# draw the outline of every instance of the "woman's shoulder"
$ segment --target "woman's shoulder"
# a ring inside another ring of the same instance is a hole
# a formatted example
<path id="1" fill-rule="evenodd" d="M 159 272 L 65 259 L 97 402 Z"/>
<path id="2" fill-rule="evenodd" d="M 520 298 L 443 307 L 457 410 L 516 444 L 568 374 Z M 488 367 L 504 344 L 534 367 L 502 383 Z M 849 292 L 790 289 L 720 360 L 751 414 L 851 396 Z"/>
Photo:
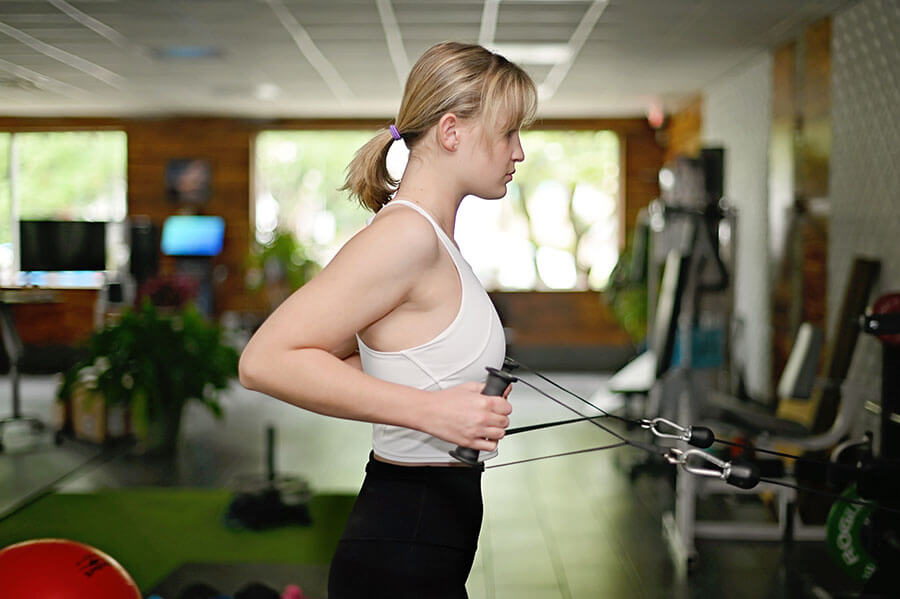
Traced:
<path id="1" fill-rule="evenodd" d="M 347 244 L 340 254 L 350 249 L 354 254 L 372 257 L 392 258 L 394 264 L 425 265 L 432 263 L 438 258 L 440 251 L 440 241 L 435 230 L 426 217 L 409 207 L 396 206 L 380 211 L 370 224 L 357 233 Z"/>
<path id="2" fill-rule="evenodd" d="M 383 208 L 376 216 L 364 231 L 374 237 L 383 238 L 392 245 L 402 248 L 406 247 L 412 250 L 426 251 L 430 248 L 438 249 L 440 243 L 435 230 L 428 218 L 413 208 L 402 204 Z"/>

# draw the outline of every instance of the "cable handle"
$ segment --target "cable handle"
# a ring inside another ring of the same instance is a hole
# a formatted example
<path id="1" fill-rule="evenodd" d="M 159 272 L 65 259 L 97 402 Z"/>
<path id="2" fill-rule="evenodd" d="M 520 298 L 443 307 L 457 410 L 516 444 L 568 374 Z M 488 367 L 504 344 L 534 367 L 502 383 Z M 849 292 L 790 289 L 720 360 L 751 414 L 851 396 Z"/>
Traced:
<path id="1" fill-rule="evenodd" d="M 486 367 L 488 374 L 487 380 L 484 388 L 481 394 L 489 396 L 501 396 L 510 383 L 516 382 L 518 378 L 504 371 L 491 367 Z M 450 456 L 464 463 L 474 467 L 478 465 L 479 450 L 462 446 L 458 446 L 449 452 Z"/>

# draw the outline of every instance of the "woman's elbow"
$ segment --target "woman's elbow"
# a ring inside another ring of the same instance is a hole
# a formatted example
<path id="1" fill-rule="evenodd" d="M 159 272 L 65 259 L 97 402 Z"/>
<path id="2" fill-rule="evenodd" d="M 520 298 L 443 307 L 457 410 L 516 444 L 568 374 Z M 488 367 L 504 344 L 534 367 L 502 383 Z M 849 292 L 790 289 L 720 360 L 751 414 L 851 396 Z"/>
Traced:
<path id="1" fill-rule="evenodd" d="M 260 362 L 255 351 L 248 346 L 240 355 L 238 366 L 238 376 L 240 384 L 247 389 L 254 390 L 258 389 Z"/>

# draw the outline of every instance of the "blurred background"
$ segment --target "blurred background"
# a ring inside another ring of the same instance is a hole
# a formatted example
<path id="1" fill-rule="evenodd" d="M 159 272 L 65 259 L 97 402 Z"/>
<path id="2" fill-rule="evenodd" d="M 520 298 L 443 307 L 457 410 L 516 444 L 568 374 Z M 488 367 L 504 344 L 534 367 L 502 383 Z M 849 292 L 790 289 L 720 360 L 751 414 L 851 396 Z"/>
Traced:
<path id="1" fill-rule="evenodd" d="M 721 416 L 709 398 L 721 394 L 772 417 L 791 418 L 811 434 L 835 433 L 828 447 L 872 429 L 881 438 L 883 344 L 854 325 L 874 299 L 900 288 L 896 98 L 900 97 L 900 11 L 892 0 L 231 0 L 199 1 L 9 0 L 0 2 L 0 283 L 3 332 L 0 445 L 0 546 L 18 537 L 1 531 L 33 499 L 60 490 L 85 493 L 130 486 L 222 488 L 228 471 L 261 465 L 264 425 L 281 404 L 240 389 L 234 377 L 237 355 L 255 329 L 287 296 L 315 275 L 372 216 L 341 192 L 345 167 L 358 147 L 393 121 L 410 66 L 429 45 L 447 39 L 480 43 L 523 66 L 540 88 L 538 119 L 521 137 L 526 156 L 502 201 L 463 200 L 455 238 L 501 313 L 510 354 L 531 366 L 559 374 L 601 405 L 653 416 L 678 414 L 681 391 L 690 391 L 692 418 Z M 752 550 L 747 569 L 720 538 L 717 565 L 693 580 L 680 578 L 661 537 L 660 515 L 674 506 L 674 485 L 665 477 L 629 487 L 629 468 L 595 453 L 584 468 L 604 473 L 588 496 L 601 501 L 604 487 L 643 498 L 642 519 L 659 543 L 634 547 L 634 555 L 653 555 L 654 583 L 640 585 L 650 566 L 629 552 L 615 597 L 667 596 L 657 584 L 694 597 L 731 588 L 716 572 L 739 572 L 748 597 L 803 597 L 801 587 L 850 593 L 859 580 L 835 575 L 819 538 L 798 588 L 761 576 L 788 553 L 777 537 Z M 343 458 L 315 453 L 330 435 L 279 439 L 316 489 L 351 495 L 361 478 L 369 432 L 352 426 L 354 440 Z M 557 548 L 572 538 L 529 521 L 516 530 L 542 533 L 543 558 L 533 597 L 600 597 L 597 581 L 576 584 Z M 781 383 L 805 322 L 825 340 L 807 359 L 812 391 L 789 408 Z M 656 347 L 652 382 L 636 390 L 616 385 L 615 373 Z M 480 560 L 476 598 L 527 592 Z M 669 289 L 663 275 L 671 249 L 691 258 L 683 288 Z M 764 495 L 732 507 L 777 522 L 776 501 Z M 280 418 L 290 430 L 330 425 L 292 409 Z M 826 505 L 800 514 L 824 535 Z M 672 291 L 679 299 L 668 324 L 658 320 Z M 546 415 L 523 397 L 522 422 Z M 553 439 L 577 445 L 595 433 L 587 432 Z M 584 490 L 573 473 L 557 489 Z M 523 477 L 523 492 L 540 493 L 534 478 Z M 234 414 L 251 414 L 245 426 L 232 430 Z M 178 422 L 174 431 L 157 431 L 160 418 Z M 332 458 L 346 470 L 335 476 L 324 463 Z M 226 430 L 241 438 L 231 445 L 221 442 Z M 142 591 L 163 579 L 151 572 Z M 852 394 L 852 413 L 839 411 Z"/>

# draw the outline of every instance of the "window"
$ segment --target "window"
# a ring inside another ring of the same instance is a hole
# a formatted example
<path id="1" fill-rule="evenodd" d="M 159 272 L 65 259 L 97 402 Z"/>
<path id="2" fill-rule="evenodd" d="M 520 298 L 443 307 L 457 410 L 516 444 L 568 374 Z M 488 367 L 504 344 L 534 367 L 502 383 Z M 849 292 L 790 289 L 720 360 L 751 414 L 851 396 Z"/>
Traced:
<path id="1" fill-rule="evenodd" d="M 517 166 L 516 173 L 505 198 L 497 202 L 488 202 L 473 198 L 464 199 L 458 220 L 456 234 L 461 250 L 487 289 L 520 290 L 603 289 L 618 259 L 619 245 L 619 145 L 617 135 L 610 131 L 526 131 L 521 136 L 526 161 Z"/>
<path id="2" fill-rule="evenodd" d="M 347 193 L 338 191 L 343 184 L 345 170 L 357 149 L 372 137 L 372 131 L 266 131 L 259 134 L 256 143 L 256 198 L 255 205 L 256 241 L 262 245 L 272 242 L 278 232 L 290 233 L 303 247 L 310 258 L 323 265 L 330 261 L 344 243 L 363 226 L 371 214 L 357 203 L 349 200 Z"/>
<path id="3" fill-rule="evenodd" d="M 503 201 L 486 201 L 469 197 L 463 201 L 455 233 L 462 251 L 488 290 L 603 289 L 619 255 L 619 144 L 617 135 L 609 131 L 532 131 L 521 134 L 526 160 L 520 165 Z M 259 134 L 256 146 L 256 239 L 262 245 L 273 242 L 278 231 L 289 232 L 302 245 L 307 255 L 324 266 L 350 237 L 363 226 L 371 215 L 337 189 L 343 184 L 344 170 L 357 149 L 372 137 L 372 131 L 269 131 Z"/>
<path id="4" fill-rule="evenodd" d="M 10 169 L 9 159 L 11 139 L 11 135 L 7 133 L 0 133 L 0 248 L 4 248 L 3 254 L 0 258 L 0 268 L 11 268 L 12 255 L 9 249 L 12 242 L 12 223 L 10 179 L 9 175 Z M 9 260 L 9 264 L 4 264 L 5 260 Z"/>
<path id="5" fill-rule="evenodd" d="M 17 264 L 16 243 L 18 220 L 49 220 L 102 221 L 121 224 L 126 216 L 126 164 L 127 142 L 126 133 L 119 131 L 67 131 L 51 132 L 0 133 L 0 274 L 5 282 L 14 280 Z M 108 233 L 108 269 L 114 270 L 127 260 L 127 251 L 122 238 L 122 227 L 114 227 Z"/>

